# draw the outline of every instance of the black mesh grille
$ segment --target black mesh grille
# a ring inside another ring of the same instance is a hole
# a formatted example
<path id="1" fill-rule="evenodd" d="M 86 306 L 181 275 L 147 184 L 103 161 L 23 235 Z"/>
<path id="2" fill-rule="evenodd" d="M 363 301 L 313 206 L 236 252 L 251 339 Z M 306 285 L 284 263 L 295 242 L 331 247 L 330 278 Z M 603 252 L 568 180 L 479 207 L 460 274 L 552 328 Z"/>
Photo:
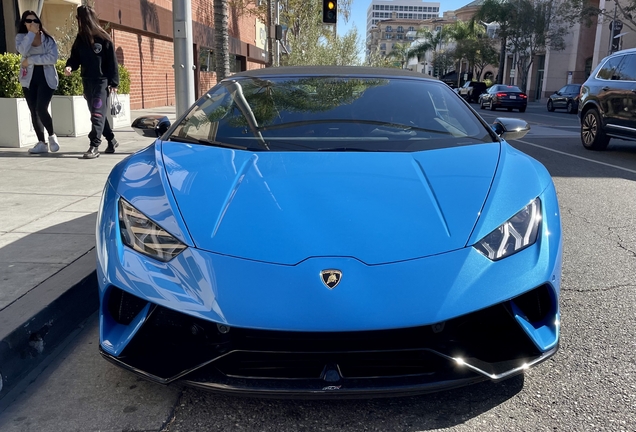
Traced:
<path id="1" fill-rule="evenodd" d="M 127 325 L 131 323 L 132 321 L 147 304 L 147 302 L 118 288 L 112 288 L 109 295 L 108 302 L 108 311 L 115 321 L 120 324 Z"/>

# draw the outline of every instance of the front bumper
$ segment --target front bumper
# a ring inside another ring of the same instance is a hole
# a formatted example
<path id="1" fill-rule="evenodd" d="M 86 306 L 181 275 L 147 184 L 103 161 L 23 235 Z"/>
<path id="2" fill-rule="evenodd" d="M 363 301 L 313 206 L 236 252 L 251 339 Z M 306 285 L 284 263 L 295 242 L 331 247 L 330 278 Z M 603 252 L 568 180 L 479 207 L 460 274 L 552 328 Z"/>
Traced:
<path id="1" fill-rule="evenodd" d="M 493 105 L 497 108 L 523 108 L 527 107 L 527 100 L 523 99 L 516 100 L 504 99 L 497 99 L 493 101 Z"/>
<path id="2" fill-rule="evenodd" d="M 166 384 L 179 380 L 189 385 L 219 392 L 258 396 L 346 397 L 398 396 L 431 392 L 462 386 L 486 380 L 499 381 L 521 373 L 526 369 L 549 358 L 558 350 L 558 344 L 545 351 L 539 349 L 519 324 L 519 317 L 532 323 L 559 319 L 553 287 L 544 285 L 528 293 L 498 305 L 441 323 L 411 328 L 361 332 L 287 332 L 235 328 L 210 322 L 157 306 L 151 306 L 137 335 L 118 357 L 108 353 L 102 347 L 99 352 L 108 360 L 157 383 Z M 144 307 L 146 302 L 123 292 L 114 291 L 107 303 L 116 320 L 126 322 L 135 314 L 128 309 Z"/>

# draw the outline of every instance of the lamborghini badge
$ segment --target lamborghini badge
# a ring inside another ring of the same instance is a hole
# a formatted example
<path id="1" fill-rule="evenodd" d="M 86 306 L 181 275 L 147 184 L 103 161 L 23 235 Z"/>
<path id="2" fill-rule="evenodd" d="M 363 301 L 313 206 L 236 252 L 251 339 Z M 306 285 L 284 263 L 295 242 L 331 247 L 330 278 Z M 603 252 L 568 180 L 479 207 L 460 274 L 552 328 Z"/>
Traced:
<path id="1" fill-rule="evenodd" d="M 342 272 L 340 270 L 328 269 L 329 270 L 324 270 L 320 273 L 322 281 L 326 287 L 330 289 L 334 289 L 338 285 L 341 280 L 342 276 Z"/>

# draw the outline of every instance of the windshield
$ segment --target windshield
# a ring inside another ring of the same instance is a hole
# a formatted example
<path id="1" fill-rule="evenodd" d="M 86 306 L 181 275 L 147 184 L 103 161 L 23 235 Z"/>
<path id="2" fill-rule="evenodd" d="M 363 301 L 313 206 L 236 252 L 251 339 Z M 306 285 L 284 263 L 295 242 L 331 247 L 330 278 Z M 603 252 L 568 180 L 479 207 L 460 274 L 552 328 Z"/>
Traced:
<path id="1" fill-rule="evenodd" d="M 267 79 L 245 78 L 224 81 L 199 100 L 167 139 L 175 141 L 257 151 L 417 151 L 495 141 L 497 140 L 466 105 L 445 85 L 434 81 L 401 79 L 334 77 L 279 77 Z"/>
<path id="2" fill-rule="evenodd" d="M 498 86 L 494 86 L 493 89 L 496 92 L 520 93 L 523 93 L 519 87 L 513 86 L 500 85 Z"/>

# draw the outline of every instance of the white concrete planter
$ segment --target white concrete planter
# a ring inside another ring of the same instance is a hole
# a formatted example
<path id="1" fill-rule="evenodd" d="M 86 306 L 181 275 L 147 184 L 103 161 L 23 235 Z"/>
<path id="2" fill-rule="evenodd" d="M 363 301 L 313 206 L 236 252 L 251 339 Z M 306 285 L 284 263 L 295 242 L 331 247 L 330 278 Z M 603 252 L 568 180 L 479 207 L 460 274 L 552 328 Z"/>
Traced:
<path id="1" fill-rule="evenodd" d="M 89 134 L 91 130 L 90 112 L 86 101 L 83 96 L 53 96 L 52 104 L 54 127 L 55 131 L 58 136 L 67 136 L 72 137 L 85 136 Z M 118 94 L 119 101 L 122 105 L 122 110 L 118 116 L 112 118 L 107 110 L 107 115 L 113 129 L 124 128 L 129 128 L 131 124 L 130 103 L 130 95 L 126 94 Z"/>
<path id="2" fill-rule="evenodd" d="M 54 95 L 51 102 L 53 123 L 56 135 L 61 136 L 75 137 L 87 135 L 91 129 L 90 113 L 84 96 L 64 96 Z"/>
<path id="3" fill-rule="evenodd" d="M 12 147 L 10 148 L 29 147 L 35 145 L 38 140 L 32 125 L 31 114 L 26 101 L 24 98 L 0 98 L 0 117 L 2 125 L 2 133 L 0 133 L 0 147 Z"/>

